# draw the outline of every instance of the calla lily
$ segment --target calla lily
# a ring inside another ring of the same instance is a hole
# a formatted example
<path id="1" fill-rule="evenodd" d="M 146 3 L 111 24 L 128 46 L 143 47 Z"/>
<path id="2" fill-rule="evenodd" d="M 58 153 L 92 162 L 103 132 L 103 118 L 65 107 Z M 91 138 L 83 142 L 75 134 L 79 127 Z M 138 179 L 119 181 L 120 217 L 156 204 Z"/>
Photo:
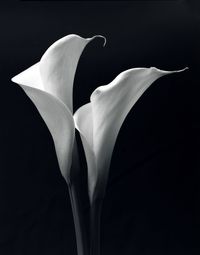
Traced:
<path id="1" fill-rule="evenodd" d="M 105 37 L 99 35 L 85 39 L 77 35 L 72 34 L 64 37 L 57 41 L 49 47 L 40 60 L 40 61 L 21 73 L 12 78 L 12 81 L 20 85 L 27 95 L 35 105 L 46 124 L 52 136 L 54 143 L 60 169 L 63 176 L 68 184 L 74 219 L 76 233 L 78 254 L 83 255 L 85 251 L 84 252 L 83 236 L 82 232 L 84 227 L 81 226 L 80 217 L 80 212 L 76 190 L 73 184 L 72 175 L 74 178 L 74 172 L 77 172 L 77 169 L 71 168 L 72 156 L 74 145 L 75 130 L 73 117 L 72 113 L 73 109 L 72 103 L 73 83 L 76 70 L 79 59 L 83 51 L 87 44 L 97 37 L 103 37 L 106 43 Z"/>
<path id="2" fill-rule="evenodd" d="M 104 197 L 105 190 L 111 158 L 116 139 L 120 129 L 128 113 L 141 96 L 153 82 L 162 76 L 173 73 L 184 71 L 185 69 L 177 71 L 163 71 L 153 67 L 149 68 L 136 68 L 127 70 L 121 73 L 108 85 L 98 87 L 92 94 L 90 98 L 91 102 L 79 108 L 74 115 L 75 125 L 77 129 L 80 133 L 85 152 L 88 168 L 88 175 L 89 195 L 91 203 L 96 199 Z"/>
<path id="3" fill-rule="evenodd" d="M 185 69 L 177 71 L 163 71 L 153 67 L 149 68 L 136 68 L 125 71 L 121 73 L 108 85 L 99 87 L 93 92 L 90 98 L 90 103 L 87 104 L 78 109 L 74 115 L 75 125 L 80 133 L 86 157 L 88 168 L 88 185 L 91 208 L 91 237 L 92 241 L 91 246 L 91 254 L 96 255 L 100 255 L 100 249 L 99 236 L 101 204 L 104 196 L 113 149 L 120 129 L 127 115 L 136 102 L 152 83 L 160 77 L 169 74 L 184 71 Z"/>
<path id="4" fill-rule="evenodd" d="M 61 172 L 67 182 L 70 183 L 70 165 L 63 164 L 64 161 L 71 159 L 70 153 L 66 154 L 65 151 L 68 150 L 72 153 L 72 144 L 74 136 L 74 131 L 72 117 L 71 117 L 73 109 L 72 103 L 73 83 L 76 70 L 79 59 L 86 45 L 96 37 L 104 37 L 99 35 L 85 39 L 77 35 L 72 34 L 62 38 L 51 45 L 44 54 L 39 62 L 12 78 L 12 81 L 20 85 L 25 92 L 35 105 L 46 124 L 53 138 L 58 159 Z M 63 117 L 63 121 L 58 121 L 58 114 L 53 114 L 50 122 L 50 116 L 47 121 L 48 111 L 52 111 L 54 107 L 50 102 L 52 101 L 57 108 L 63 109 L 59 115 Z M 64 140 L 68 138 L 62 132 L 69 132 L 69 140 Z M 63 123 L 64 122 L 68 122 L 69 127 L 67 130 Z M 69 147 L 63 150 L 64 144 Z M 41 101 L 43 101 L 43 109 L 41 109 Z M 54 128 L 50 127 L 54 124 Z M 39 98 L 41 98 L 39 103 Z M 67 111 L 67 113 L 63 114 Z"/>

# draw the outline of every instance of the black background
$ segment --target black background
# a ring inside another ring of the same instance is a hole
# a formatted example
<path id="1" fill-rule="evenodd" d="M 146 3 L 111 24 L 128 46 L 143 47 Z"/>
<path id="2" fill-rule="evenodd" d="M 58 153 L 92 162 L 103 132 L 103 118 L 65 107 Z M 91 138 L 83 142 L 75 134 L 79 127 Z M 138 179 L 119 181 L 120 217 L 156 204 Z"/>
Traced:
<path id="1" fill-rule="evenodd" d="M 129 68 L 154 66 L 166 70 L 174 70 L 189 67 L 189 71 L 164 77 L 154 83 L 134 106 L 123 125 L 118 137 L 112 160 L 108 185 L 103 209 L 101 239 L 102 255 L 179 254 L 200 254 L 200 248 L 200 205 L 199 175 L 200 161 L 200 95 L 199 63 L 200 59 L 200 7 L 197 1 L 80 1 L 15 1 L 0 3 L 0 73 L 1 89 L 0 112 L 1 121 L 0 134 L 0 255 L 53 254 L 61 255 L 76 254 L 76 248 L 73 221 L 68 193 L 66 184 L 60 173 L 51 136 L 47 128 L 35 107 L 20 88 L 9 80 L 13 76 L 37 62 L 48 47 L 55 41 L 63 36 L 72 33 L 85 37 L 101 34 L 107 37 L 107 46 L 102 48 L 103 39 L 97 39 L 88 45 L 81 57 L 77 70 L 74 87 L 74 105 L 75 109 L 88 102 L 91 92 L 98 86 L 107 84 L 121 72 Z M 88 206 L 88 201 L 85 195 L 84 200 L 86 217 Z M 83 181 L 86 174 L 84 165 L 83 170 Z M 82 164 L 86 163 L 82 154 Z"/>

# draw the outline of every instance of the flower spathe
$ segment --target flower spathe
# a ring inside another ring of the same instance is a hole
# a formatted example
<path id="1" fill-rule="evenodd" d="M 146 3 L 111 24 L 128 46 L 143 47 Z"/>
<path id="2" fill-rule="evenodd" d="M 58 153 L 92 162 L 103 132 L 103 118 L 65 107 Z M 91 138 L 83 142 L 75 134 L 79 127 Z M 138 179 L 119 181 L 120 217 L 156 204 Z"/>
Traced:
<path id="1" fill-rule="evenodd" d="M 39 62 L 12 78 L 12 81 L 20 85 L 25 92 L 35 105 L 46 124 L 52 136 L 54 143 L 60 169 L 62 174 L 67 182 L 70 182 L 70 172 L 72 157 L 72 153 L 74 141 L 74 135 L 75 131 L 73 118 L 72 114 L 73 106 L 72 98 L 74 78 L 79 59 L 86 45 L 96 37 L 103 37 L 99 35 L 85 39 L 75 34 L 71 34 L 60 39 L 51 45 L 46 51 Z"/>
<path id="2" fill-rule="evenodd" d="M 48 93 L 44 91 L 24 85 L 20 85 L 24 91 L 32 101 L 38 110 L 38 111 L 46 124 L 51 134 L 53 139 L 57 157 L 60 169 L 62 174 L 66 180 L 69 180 L 69 172 L 71 167 L 72 159 L 72 153 L 74 141 L 75 134 L 75 130 L 74 126 L 73 117 L 71 113 L 67 107 L 60 100 Z"/>
<path id="3" fill-rule="evenodd" d="M 149 68 L 135 68 L 127 70 L 121 73 L 108 85 L 98 87 L 92 94 L 90 98 L 90 103 L 87 104 L 78 109 L 74 116 L 76 128 L 79 130 L 84 148 L 88 167 L 88 182 L 89 194 L 91 205 L 96 198 L 103 198 L 105 191 L 108 175 L 112 153 L 119 131 L 128 113 L 141 96 L 153 82 L 162 76 L 173 73 L 184 71 L 185 69 L 177 71 L 166 71 L 160 70 L 154 67 Z"/>

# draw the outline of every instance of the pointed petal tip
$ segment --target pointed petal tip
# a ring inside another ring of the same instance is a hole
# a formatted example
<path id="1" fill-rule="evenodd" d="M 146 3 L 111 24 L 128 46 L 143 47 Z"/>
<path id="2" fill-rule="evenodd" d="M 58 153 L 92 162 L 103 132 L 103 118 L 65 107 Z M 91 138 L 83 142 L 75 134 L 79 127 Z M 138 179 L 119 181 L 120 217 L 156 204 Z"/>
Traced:
<path id="1" fill-rule="evenodd" d="M 16 83 L 16 76 L 15 76 L 11 78 L 11 81 L 14 83 Z"/>
<path id="2" fill-rule="evenodd" d="M 40 75 L 39 70 L 39 62 L 37 62 L 37 63 L 31 66 L 25 70 L 23 71 L 11 78 L 11 81 L 19 85 L 22 85 L 31 87 L 36 88 L 42 90 L 43 90 L 43 86 Z"/>
<path id="3" fill-rule="evenodd" d="M 154 67 L 150 67 L 151 70 L 154 70 L 159 72 L 166 73 L 166 74 L 169 73 L 169 74 L 172 73 L 177 73 L 182 72 L 190 68 L 188 67 L 186 67 L 182 69 L 170 71 L 171 70 L 165 71 L 164 70 Z"/>
<path id="4" fill-rule="evenodd" d="M 21 85 L 21 80 L 19 76 L 19 74 L 18 74 L 13 77 L 11 79 L 12 82 L 18 85 Z"/>
<path id="5" fill-rule="evenodd" d="M 16 84 L 20 85 L 21 81 L 21 73 L 20 73 L 16 75 L 11 78 L 11 81 Z"/>
<path id="6" fill-rule="evenodd" d="M 176 71 L 178 72 L 182 72 L 189 69 L 189 67 L 186 67 L 184 68 Z"/>

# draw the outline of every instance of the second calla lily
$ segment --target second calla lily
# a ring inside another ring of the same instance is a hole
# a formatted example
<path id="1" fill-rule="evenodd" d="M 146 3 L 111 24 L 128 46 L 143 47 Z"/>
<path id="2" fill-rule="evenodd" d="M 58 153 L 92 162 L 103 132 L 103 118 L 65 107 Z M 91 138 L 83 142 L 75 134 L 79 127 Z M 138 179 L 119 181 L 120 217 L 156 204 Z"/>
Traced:
<path id="1" fill-rule="evenodd" d="M 184 71 L 185 69 L 177 71 L 163 71 L 153 67 L 149 68 L 136 68 L 124 71 L 120 74 L 108 85 L 99 87 L 93 92 L 90 98 L 90 103 L 87 104 L 78 109 L 74 116 L 75 124 L 80 133 L 86 157 L 88 169 L 88 189 L 91 207 L 90 212 L 90 255 L 100 255 L 100 226 L 101 210 L 107 182 L 109 170 L 113 149 L 120 129 L 128 113 L 141 96 L 153 82 L 162 76 L 173 73 Z"/>
<path id="2" fill-rule="evenodd" d="M 84 148 L 88 167 L 88 175 L 89 195 L 91 203 L 96 199 L 103 198 L 105 191 L 110 163 L 113 150 L 119 131 L 128 113 L 141 96 L 153 82 L 162 76 L 173 73 L 184 71 L 185 69 L 177 71 L 163 71 L 153 67 L 149 68 L 136 68 L 127 70 L 121 73 L 108 85 L 99 87 L 91 94 L 91 102 L 78 109 L 74 116 L 76 128 L 79 130 Z"/>

